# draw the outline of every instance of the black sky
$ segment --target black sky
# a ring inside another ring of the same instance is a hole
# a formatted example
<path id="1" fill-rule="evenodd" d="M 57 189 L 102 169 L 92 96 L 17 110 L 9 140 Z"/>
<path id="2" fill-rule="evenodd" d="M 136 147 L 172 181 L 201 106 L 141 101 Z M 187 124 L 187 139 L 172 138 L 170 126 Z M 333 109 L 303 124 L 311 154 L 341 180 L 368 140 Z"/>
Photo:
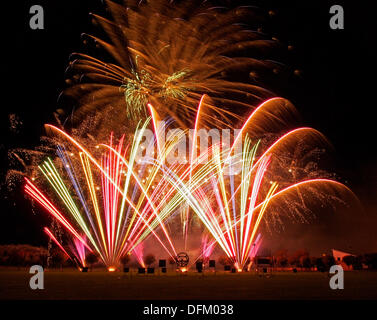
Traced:
<path id="1" fill-rule="evenodd" d="M 276 14 L 269 23 L 270 35 L 295 48 L 287 62 L 290 68 L 302 70 L 302 77 L 295 77 L 273 88 L 280 95 L 292 101 L 300 112 L 305 124 L 317 129 L 326 135 L 336 148 L 334 171 L 353 189 L 363 202 L 366 212 L 352 218 L 346 229 L 358 222 L 363 241 L 370 244 L 369 250 L 377 249 L 374 233 L 377 228 L 377 166 L 375 104 L 376 34 L 376 11 L 371 7 L 372 1 L 260 1 L 247 1 L 268 11 L 273 10 Z M 84 50 L 80 36 L 81 32 L 94 33 L 98 32 L 91 24 L 89 12 L 103 13 L 103 3 L 99 0 L 83 0 L 45 1 L 20 1 L 4 4 L 2 14 L 8 18 L 2 20 L 2 72 L 2 129 L 6 129 L 1 138 L 2 175 L 6 170 L 6 149 L 21 145 L 30 147 L 37 143 L 42 132 L 44 123 L 53 121 L 52 112 L 58 108 L 57 98 L 64 86 L 64 73 L 70 53 Z M 40 221 L 31 215 L 30 208 L 20 195 L 2 200 L 0 235 L 0 243 L 41 243 Z M 45 30 L 32 31 L 29 27 L 29 7 L 35 4 L 41 4 L 45 10 Z M 342 4 L 345 11 L 345 30 L 331 30 L 329 26 L 329 7 L 334 4 Z M 24 123 L 17 135 L 9 131 L 8 115 L 12 113 L 18 115 Z M 320 233 L 332 232 L 322 225 Z"/>

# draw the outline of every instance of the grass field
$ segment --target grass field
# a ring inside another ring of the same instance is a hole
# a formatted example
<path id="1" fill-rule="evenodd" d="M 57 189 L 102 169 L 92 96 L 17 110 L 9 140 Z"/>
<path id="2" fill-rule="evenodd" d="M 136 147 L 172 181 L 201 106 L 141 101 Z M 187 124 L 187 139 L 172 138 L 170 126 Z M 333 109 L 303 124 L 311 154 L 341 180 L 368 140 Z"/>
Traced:
<path id="1" fill-rule="evenodd" d="M 0 299 L 125 299 L 140 300 L 157 299 L 256 299 L 326 299 L 377 299 L 377 272 L 345 272 L 343 290 L 331 290 L 329 286 L 329 277 L 327 273 L 311 272 L 292 273 L 284 272 L 275 273 L 269 278 L 248 273 L 240 274 L 227 274 L 221 273 L 200 275 L 195 273 L 183 275 L 170 274 L 166 275 L 129 275 L 119 272 L 110 273 L 98 271 L 83 273 L 74 270 L 54 271 L 45 271 L 45 290 L 31 290 L 29 286 L 29 280 L 32 275 L 25 269 L 20 270 L 0 269 Z"/>

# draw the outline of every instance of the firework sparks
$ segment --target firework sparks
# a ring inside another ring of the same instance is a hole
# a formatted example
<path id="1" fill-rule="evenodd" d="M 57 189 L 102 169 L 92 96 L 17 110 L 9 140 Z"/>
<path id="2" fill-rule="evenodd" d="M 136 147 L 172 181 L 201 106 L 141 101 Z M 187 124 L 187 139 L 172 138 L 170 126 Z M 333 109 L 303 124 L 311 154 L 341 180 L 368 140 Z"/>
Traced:
<path id="1" fill-rule="evenodd" d="M 305 202 L 308 197 L 326 194 L 353 193 L 343 185 L 333 180 L 324 178 L 313 178 L 313 172 L 307 177 L 298 173 L 297 143 L 306 140 L 307 144 L 326 143 L 326 139 L 316 130 L 309 128 L 295 128 L 284 132 L 272 141 L 263 136 L 263 127 L 268 127 L 270 132 L 280 133 L 295 112 L 293 106 L 282 98 L 273 98 L 263 103 L 252 112 L 233 139 L 233 143 L 229 147 L 222 142 L 214 143 L 198 153 L 197 138 L 203 114 L 205 95 L 199 102 L 193 134 L 192 148 L 188 156 L 189 162 L 168 162 L 169 153 L 173 153 L 186 131 L 182 132 L 176 139 L 164 141 L 159 134 L 166 129 L 159 126 L 159 115 L 152 105 L 148 105 L 152 118 L 154 134 L 151 144 L 157 148 L 156 156 L 148 157 L 141 162 L 137 158 L 143 134 L 150 120 L 138 127 L 130 144 L 126 144 L 124 135 L 115 144 L 115 138 L 111 134 L 109 144 L 96 144 L 96 156 L 75 139 L 59 128 L 47 124 L 48 129 L 60 137 L 57 153 L 65 173 L 60 172 L 52 159 L 48 158 L 38 168 L 65 208 L 61 211 L 27 178 L 24 190 L 65 227 L 79 250 L 74 255 L 84 264 L 85 250 L 94 251 L 109 268 L 117 268 L 121 256 L 133 252 L 142 266 L 142 242 L 152 234 L 173 259 L 177 254 L 167 223 L 179 212 L 183 213 L 181 221 L 186 249 L 189 226 L 190 209 L 197 216 L 209 232 L 213 239 L 206 239 L 202 255 L 207 259 L 217 243 L 238 269 L 250 268 L 250 262 L 260 246 L 259 228 L 266 214 L 271 216 L 277 206 L 282 214 L 293 211 L 299 212 L 306 207 Z M 281 165 L 283 157 L 291 160 L 289 169 L 294 179 L 288 179 L 279 171 L 288 169 Z M 284 202 L 294 204 L 282 210 Z M 74 148 L 69 151 L 65 145 L 69 145 Z"/>
<path id="2" fill-rule="evenodd" d="M 209 260 L 209 259 L 214 249 L 216 243 L 209 241 L 209 237 L 208 235 L 204 235 L 202 238 L 202 242 L 201 249 L 202 252 L 201 255 L 205 263 L 206 262 Z"/>
<path id="3" fill-rule="evenodd" d="M 276 167 L 270 169 L 274 160 L 282 154 L 289 154 L 298 140 L 306 139 L 308 143 L 322 141 L 326 141 L 318 131 L 310 128 L 299 128 L 291 130 L 279 137 L 269 145 L 262 149 L 261 139 L 257 140 L 258 131 L 262 127 L 261 120 L 265 124 L 274 125 L 278 127 L 282 125 L 281 116 L 276 122 L 274 107 L 282 103 L 282 99 L 274 98 L 260 105 L 251 115 L 244 124 L 239 134 L 235 137 L 233 145 L 227 150 L 221 150 L 221 144 L 213 146 L 211 150 L 212 160 L 208 162 L 210 169 L 205 176 L 199 179 L 199 184 L 190 181 L 186 185 L 177 183 L 177 187 L 184 196 L 190 207 L 201 220 L 213 237 L 215 242 L 219 245 L 233 262 L 237 269 L 242 270 L 250 262 L 250 256 L 255 255 L 256 246 L 259 241 L 257 235 L 261 222 L 268 211 L 273 212 L 277 206 L 281 210 L 280 214 L 284 214 L 294 210 L 300 212 L 300 208 L 305 208 L 305 198 L 310 197 L 320 199 L 322 194 L 332 195 L 339 194 L 354 197 L 353 193 L 344 185 L 333 180 L 321 178 L 311 179 L 303 177 L 301 182 L 277 181 L 272 180 L 274 176 L 280 179 L 281 175 L 276 173 Z M 300 199 L 301 203 L 296 200 L 293 206 L 289 206 L 282 210 L 281 204 L 292 201 L 292 198 Z M 236 144 L 243 142 L 243 150 L 239 153 L 233 153 L 236 149 Z M 210 181 L 210 188 L 213 192 L 208 192 L 202 179 Z M 287 112 L 291 113 L 291 106 L 285 102 Z M 234 175 L 238 167 L 240 171 L 238 175 Z M 256 140 L 253 145 L 252 138 Z M 242 135 L 247 135 L 243 140 Z"/>
<path id="4" fill-rule="evenodd" d="M 163 221 L 170 215 L 169 202 L 160 194 L 174 192 L 168 184 L 161 179 L 156 168 L 149 167 L 145 164 L 137 164 L 136 158 L 139 145 L 143 135 L 142 130 L 146 128 L 146 123 L 136 135 L 131 146 L 124 148 L 124 136 L 120 139 L 118 145 L 114 145 L 112 136 L 109 145 L 103 145 L 104 151 L 100 162 L 77 141 L 63 131 L 53 126 L 48 127 L 61 135 L 79 150 L 79 157 L 74 157 L 74 153 L 68 154 L 63 147 L 58 147 L 58 153 L 66 171 L 68 180 L 73 187 L 73 194 L 68 186 L 66 180 L 58 170 L 51 159 L 47 159 L 39 168 L 52 188 L 65 207 L 65 211 L 70 214 L 67 219 L 30 180 L 26 179 L 25 191 L 36 200 L 66 228 L 74 238 L 74 243 L 81 242 L 87 249 L 96 251 L 107 266 L 118 266 L 120 257 L 135 249 L 148 235 L 153 234 L 164 248 L 173 257 L 177 254 Z M 156 229 L 161 229 L 168 240 L 169 249 L 156 233 Z M 76 245 L 81 262 L 83 253 L 80 246 Z M 80 199 L 81 207 L 77 204 L 76 198 Z M 144 172 L 145 176 L 139 177 L 139 172 Z M 77 171 L 79 167 L 82 172 L 79 176 Z M 101 197 L 103 204 L 101 209 L 100 202 Z M 101 187 L 97 186 L 101 180 Z M 80 232 L 86 235 L 81 237 Z M 135 170 L 138 165 L 140 170 Z M 74 223 L 69 222 L 72 218 Z"/>
<path id="5" fill-rule="evenodd" d="M 69 259 L 73 259 L 71 257 L 61 244 L 56 238 L 50 230 L 46 227 L 45 226 L 44 231 L 51 239 L 63 252 Z"/>
<path id="6" fill-rule="evenodd" d="M 86 42 L 93 41 L 113 58 L 113 64 L 85 54 L 73 54 L 72 62 L 69 69 L 74 71 L 73 79 L 76 73 L 81 74 L 80 83 L 67 90 L 66 94 L 79 98 L 82 106 L 81 112 L 85 113 L 89 110 L 101 109 L 110 104 L 126 108 L 129 118 L 147 114 L 146 109 L 148 102 L 152 103 L 163 117 L 170 116 L 182 127 L 188 127 L 196 113 L 197 104 L 204 93 L 211 95 L 216 103 L 210 105 L 204 117 L 209 125 L 227 123 L 226 117 L 234 119 L 235 115 L 230 110 L 234 105 L 237 109 L 250 108 L 250 101 L 259 102 L 273 94 L 255 83 L 231 81 L 230 74 L 246 70 L 246 77 L 251 71 L 254 76 L 260 71 L 276 69 L 281 65 L 268 58 L 269 52 L 280 47 L 280 42 L 267 38 L 264 34 L 246 27 L 252 8 L 246 7 L 224 10 L 226 8 L 212 7 L 203 3 L 196 8 L 185 3 L 174 3 L 163 0 L 151 2 L 128 2 L 126 7 L 107 0 L 107 4 L 112 16 L 111 20 L 92 14 L 93 20 L 107 33 L 108 41 L 89 35 L 85 35 Z M 256 58 L 246 57 L 243 53 L 246 50 L 263 53 Z M 217 103 L 227 107 L 222 109 L 216 107 Z"/>

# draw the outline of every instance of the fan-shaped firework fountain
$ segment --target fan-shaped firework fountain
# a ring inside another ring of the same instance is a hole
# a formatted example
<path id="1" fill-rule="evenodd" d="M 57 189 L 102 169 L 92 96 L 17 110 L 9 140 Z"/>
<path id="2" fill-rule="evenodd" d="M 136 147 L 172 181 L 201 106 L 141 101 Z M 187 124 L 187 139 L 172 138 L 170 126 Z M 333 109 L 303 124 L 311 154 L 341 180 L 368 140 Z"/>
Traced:
<path id="1" fill-rule="evenodd" d="M 262 104 L 253 112 L 234 137 L 233 144 L 227 147 L 224 141 L 213 144 L 197 153 L 203 97 L 199 105 L 197 119 L 193 133 L 192 147 L 188 154 L 188 161 L 179 157 L 171 163 L 169 156 L 174 154 L 182 139 L 186 142 L 184 132 L 163 143 L 157 113 L 150 104 L 154 132 L 145 146 L 141 142 L 146 133 L 148 121 L 136 131 L 132 143 L 123 148 L 125 137 L 121 137 L 118 144 L 114 146 L 114 137 L 110 138 L 110 144 L 98 144 L 93 149 L 103 148 L 104 152 L 99 160 L 76 140 L 63 131 L 51 125 L 46 127 L 65 140 L 65 144 L 59 144 L 58 149 L 61 166 L 66 171 L 65 178 L 58 171 L 51 159 L 46 160 L 39 168 L 65 208 L 63 214 L 28 178 L 25 188 L 26 192 L 60 222 L 76 241 L 80 241 L 89 251 L 95 251 L 110 269 L 118 266 L 120 257 L 131 252 L 145 239 L 152 234 L 173 259 L 177 253 L 166 223 L 186 204 L 198 216 L 214 239 L 205 247 L 212 248 L 215 242 L 221 247 L 239 270 L 243 269 L 254 252 L 259 227 L 264 216 L 274 206 L 280 206 L 280 216 L 305 208 L 305 197 L 321 199 L 320 195 L 326 194 L 328 199 L 333 195 L 352 195 L 351 191 L 336 181 L 320 178 L 316 179 L 301 177 L 302 181 L 283 180 L 279 170 L 285 170 L 275 158 L 285 157 L 296 163 L 295 143 L 306 139 L 306 145 L 326 141 L 320 133 L 310 128 L 298 128 L 287 132 L 268 145 L 262 142 L 261 129 L 267 126 L 271 131 L 281 129 L 289 115 L 294 113 L 294 108 L 286 100 L 278 98 L 271 99 Z M 184 236 L 188 235 L 189 217 L 183 218 Z M 283 203 L 298 197 L 298 202 L 282 210 Z M 143 152 L 147 155 L 138 159 Z M 100 199 L 103 204 L 100 210 Z"/>
<path id="2" fill-rule="evenodd" d="M 344 185 L 333 180 L 317 177 L 321 172 L 310 171 L 309 176 L 297 175 L 301 171 L 295 164 L 300 162 L 297 156 L 301 156 L 296 147 L 297 143 L 304 140 L 307 147 L 312 144 L 326 143 L 326 139 L 318 131 L 306 127 L 290 130 L 264 146 L 260 152 L 257 147 L 262 144 L 259 138 L 262 128 L 281 129 L 286 119 L 294 113 L 294 107 L 287 101 L 280 98 L 274 98 L 263 103 L 254 111 L 243 125 L 230 148 L 224 148 L 224 142 L 211 147 L 211 160 L 206 164 L 211 166 L 210 174 L 202 177 L 206 182 L 202 187 L 198 187 L 194 184 L 179 181 L 177 187 L 184 196 L 190 207 L 202 221 L 217 243 L 232 260 L 238 270 L 242 270 L 247 262 L 251 254 L 255 256 L 254 247 L 257 242 L 258 230 L 264 215 L 269 211 L 272 217 L 274 213 L 280 216 L 291 213 L 301 216 L 310 210 L 305 203 L 311 200 L 324 201 L 331 201 L 348 198 L 356 199 L 351 191 Z M 291 178 L 282 178 L 281 170 L 291 173 Z M 281 157 L 287 159 L 283 167 Z M 243 148 L 236 147 L 243 142 Z M 282 212 L 277 214 L 276 207 Z M 246 135 L 244 140 L 241 135 Z M 195 171 L 191 166 L 190 170 Z"/>
<path id="3" fill-rule="evenodd" d="M 169 209 L 164 194 L 172 192 L 154 166 L 140 165 L 137 173 L 135 169 L 138 149 L 146 123 L 135 135 L 132 146 L 127 146 L 127 150 L 123 149 L 124 137 L 121 137 L 117 146 L 113 147 L 112 137 L 109 145 L 101 145 L 105 149 L 101 163 L 95 159 L 93 155 L 77 141 L 63 131 L 53 126 L 46 126 L 60 135 L 74 148 L 76 152 L 67 152 L 64 147 L 58 146 L 58 153 L 66 172 L 66 176 L 70 181 L 71 187 L 67 187 L 65 180 L 59 172 L 51 159 L 46 160 L 39 168 L 71 217 L 66 218 L 30 180 L 26 180 L 25 190 L 65 227 L 68 232 L 77 240 L 84 244 L 90 251 L 94 250 L 108 267 L 117 266 L 121 256 L 133 250 L 149 233 L 153 233 L 172 257 L 176 252 L 166 231 L 163 221 L 169 214 Z M 170 251 L 163 243 L 153 230 L 158 227 L 163 229 L 170 245 Z M 128 150 L 129 154 L 128 162 L 125 158 Z M 86 234 L 87 242 L 80 234 Z M 102 210 L 100 203 L 101 199 L 103 203 Z M 74 220 L 74 225 L 68 220 Z M 98 190 L 102 191 L 99 197 Z M 80 205 L 75 201 L 77 198 Z"/>

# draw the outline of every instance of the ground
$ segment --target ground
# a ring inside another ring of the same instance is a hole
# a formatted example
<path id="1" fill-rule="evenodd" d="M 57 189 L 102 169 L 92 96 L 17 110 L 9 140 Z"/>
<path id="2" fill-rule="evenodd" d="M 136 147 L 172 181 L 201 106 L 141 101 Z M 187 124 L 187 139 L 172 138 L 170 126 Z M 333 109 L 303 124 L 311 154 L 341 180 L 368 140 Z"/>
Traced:
<path id="1" fill-rule="evenodd" d="M 171 273 L 167 275 L 138 275 L 134 273 L 130 275 L 119 272 L 110 273 L 102 271 L 96 271 L 84 273 L 74 270 L 50 270 L 45 272 L 45 290 L 31 290 L 29 286 L 29 280 L 32 275 L 25 269 L 16 270 L 2 268 L 0 272 L 0 300 L 11 299 L 128 299 L 136 300 L 161 299 L 291 299 L 318 299 L 322 300 L 335 299 L 377 299 L 377 272 L 355 271 L 345 272 L 344 279 L 344 290 L 332 290 L 329 286 L 329 273 L 309 272 L 300 272 L 296 273 L 282 272 L 275 273 L 269 278 L 250 273 L 238 274 L 227 274 L 220 272 L 201 275 L 194 273 L 182 275 L 176 275 Z"/>

